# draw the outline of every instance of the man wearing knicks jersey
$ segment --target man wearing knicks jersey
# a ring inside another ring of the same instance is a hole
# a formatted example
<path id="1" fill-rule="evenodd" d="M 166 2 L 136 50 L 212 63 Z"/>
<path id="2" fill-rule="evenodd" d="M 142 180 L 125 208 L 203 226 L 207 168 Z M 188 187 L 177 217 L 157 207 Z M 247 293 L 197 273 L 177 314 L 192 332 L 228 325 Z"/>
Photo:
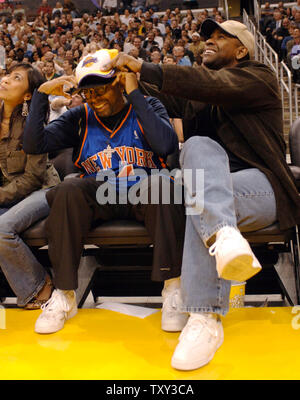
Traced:
<path id="1" fill-rule="evenodd" d="M 78 269 L 84 241 L 93 223 L 117 218 L 132 219 L 144 222 L 154 244 L 152 280 L 165 282 L 163 292 L 162 330 L 175 331 L 187 318 L 187 314 L 174 311 L 170 300 L 179 288 L 179 278 L 181 270 L 183 241 L 185 219 L 183 205 L 174 203 L 174 182 L 170 187 L 170 204 L 162 204 L 161 195 L 158 204 L 130 204 L 119 201 L 122 193 L 128 191 L 136 182 L 133 175 L 142 171 L 145 177 L 142 182 L 151 190 L 149 175 L 154 171 L 158 171 L 165 167 L 166 157 L 178 149 L 177 137 L 171 126 L 166 110 L 159 100 L 152 97 L 145 98 L 140 92 L 135 74 L 126 72 L 116 74 L 114 70 L 103 72 L 100 68 L 117 55 L 117 51 L 102 49 L 83 58 L 76 69 L 76 78 L 68 76 L 59 77 L 43 85 L 34 93 L 24 135 L 24 150 L 31 155 L 55 151 L 64 148 L 73 147 L 73 158 L 75 165 L 81 169 L 82 173 L 80 177 L 66 179 L 53 190 L 48 191 L 47 200 L 51 208 L 46 225 L 49 246 L 48 250 L 54 273 L 55 290 L 36 322 L 35 329 L 36 333 L 52 333 L 62 329 L 66 320 L 74 316 L 77 311 L 75 291 L 78 285 Z M 42 122 L 47 108 L 48 94 L 68 96 L 66 90 L 75 87 L 86 103 L 68 111 L 45 127 Z M 117 204 L 99 204 L 96 198 L 104 182 L 96 177 L 100 173 L 113 172 Z M 158 174 L 157 180 L 160 186 L 164 178 Z"/>

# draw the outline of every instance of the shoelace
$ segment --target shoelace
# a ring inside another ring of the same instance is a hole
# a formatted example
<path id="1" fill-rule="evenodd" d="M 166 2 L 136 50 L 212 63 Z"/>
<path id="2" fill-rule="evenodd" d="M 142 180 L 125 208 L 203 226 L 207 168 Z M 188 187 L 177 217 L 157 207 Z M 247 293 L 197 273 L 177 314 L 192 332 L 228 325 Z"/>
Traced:
<path id="1" fill-rule="evenodd" d="M 214 244 L 210 246 L 209 250 L 209 254 L 212 256 L 214 256 L 218 251 L 219 247 L 221 247 L 226 240 L 231 237 L 233 236 L 227 233 L 223 232 L 217 240 L 216 240 Z"/>
<path id="2" fill-rule="evenodd" d="M 52 295 L 50 299 L 44 304 L 41 307 L 42 310 L 48 312 L 50 312 L 57 309 L 61 309 L 62 311 L 67 312 L 69 311 L 69 306 L 67 302 L 67 301 L 63 295 L 59 294 L 57 290 L 54 290 Z"/>
<path id="3" fill-rule="evenodd" d="M 199 335 L 201 331 L 201 330 L 206 329 L 212 336 L 217 337 L 218 335 L 218 331 L 217 329 L 210 326 L 209 327 L 208 321 L 206 316 L 199 314 L 198 313 L 196 317 L 190 317 L 190 318 L 186 326 L 182 332 L 180 336 L 180 339 L 183 335 L 184 336 L 188 337 L 188 339 L 192 340 L 196 339 Z"/>

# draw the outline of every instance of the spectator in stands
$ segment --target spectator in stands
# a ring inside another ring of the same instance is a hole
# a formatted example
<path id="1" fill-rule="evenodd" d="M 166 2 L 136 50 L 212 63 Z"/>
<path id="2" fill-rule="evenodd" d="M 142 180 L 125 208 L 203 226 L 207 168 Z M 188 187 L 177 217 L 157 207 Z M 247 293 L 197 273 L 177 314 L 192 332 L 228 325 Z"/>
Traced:
<path id="1" fill-rule="evenodd" d="M 63 63 L 63 67 L 64 75 L 68 76 L 72 76 L 73 74 L 74 65 L 72 60 L 65 59 Z"/>
<path id="2" fill-rule="evenodd" d="M 115 13 L 117 9 L 117 0 L 104 0 L 103 2 L 102 9 L 104 14 L 106 15 L 110 15 Z"/>
<path id="3" fill-rule="evenodd" d="M 177 309 L 191 313 L 189 319 L 181 334 L 170 365 L 177 369 L 190 370 L 198 368 L 208 363 L 223 342 L 223 330 L 219 315 L 225 315 L 228 311 L 231 280 L 244 281 L 260 271 L 261 266 L 240 231 L 255 231 L 277 222 L 283 231 L 300 223 L 300 199 L 293 175 L 286 162 L 285 143 L 283 136 L 282 104 L 278 86 L 277 77 L 269 67 L 254 60 L 254 37 L 242 23 L 229 20 L 220 25 L 208 18 L 202 25 L 200 34 L 207 39 L 203 57 L 204 67 L 197 68 L 141 63 L 124 54 L 108 63 L 107 70 L 114 67 L 121 68 L 127 67 L 140 74 L 140 82 L 149 82 L 145 90 L 158 96 L 166 106 L 169 116 L 198 121 L 198 136 L 186 140 L 181 155 L 181 165 L 183 170 L 187 169 L 194 172 L 204 170 L 203 186 L 198 193 L 194 179 L 185 181 L 186 192 L 187 216 L 181 282 L 182 302 Z M 153 84 L 159 89 L 152 91 Z M 256 194 L 249 199 L 248 193 Z"/>
<path id="4" fill-rule="evenodd" d="M 288 30 L 289 31 L 289 35 L 285 37 L 282 41 L 281 46 L 281 55 L 282 59 L 286 62 L 287 56 L 287 48 L 286 46 L 288 41 L 292 40 L 293 38 L 293 34 L 295 27 L 295 26 L 291 20 L 290 23 Z"/>
<path id="5" fill-rule="evenodd" d="M 16 6 L 12 14 L 13 17 L 19 19 L 23 17 L 25 17 L 26 13 L 25 8 L 24 8 L 22 3 L 21 2 L 17 2 L 19 3 L 16 3 Z"/>
<path id="6" fill-rule="evenodd" d="M 265 4 L 264 8 L 261 8 L 261 18 L 259 22 L 260 30 L 264 35 L 266 33 L 265 29 L 266 29 L 268 23 L 272 20 L 273 14 L 273 10 L 270 5 L 270 2 L 267 1 Z"/>
<path id="7" fill-rule="evenodd" d="M 160 23 L 160 19 L 157 14 L 155 14 L 152 16 L 153 24 L 153 28 L 157 28 L 161 34 L 162 35 L 166 34 L 165 33 L 165 26 L 161 21 Z"/>
<path id="8" fill-rule="evenodd" d="M 161 51 L 156 50 L 152 51 L 152 52 L 150 56 L 151 62 L 155 64 L 160 64 L 162 59 L 162 56 L 160 52 Z"/>
<path id="9" fill-rule="evenodd" d="M 179 39 L 176 43 L 177 48 L 178 46 L 183 47 L 184 51 L 184 57 L 188 58 L 190 60 L 191 64 L 192 65 L 194 61 L 194 56 L 193 52 L 189 50 L 188 46 L 184 40 L 185 39 Z"/>
<path id="10" fill-rule="evenodd" d="M 102 74 L 100 63 L 114 57 L 116 52 L 101 50 L 92 56 L 97 59 L 99 73 L 94 74 L 94 66 L 92 62 L 83 70 L 80 63 L 76 71 L 79 84 L 79 90 L 87 104 L 71 110 L 46 127 L 40 122 L 49 94 L 63 94 L 64 85 L 70 87 L 77 83 L 70 77 L 61 77 L 42 85 L 33 97 L 33 105 L 24 136 L 24 150 L 31 153 L 42 153 L 63 148 L 71 146 L 80 151 L 74 163 L 81 168 L 84 175 L 84 179 L 74 178 L 67 179 L 59 185 L 57 191 L 49 192 L 47 199 L 51 208 L 50 215 L 46 222 L 49 235 L 49 254 L 54 271 L 56 289 L 53 293 L 51 299 L 36 322 L 35 331 L 39 333 L 51 333 L 62 329 L 66 320 L 75 315 L 77 311 L 75 292 L 77 285 L 77 272 L 83 247 L 82 238 L 86 236 L 91 227 L 93 221 L 102 220 L 123 216 L 143 221 L 154 242 L 154 260 L 152 278 L 156 280 L 167 280 L 163 294 L 165 302 L 178 288 L 180 269 L 184 223 L 183 205 L 173 203 L 172 196 L 169 204 L 139 204 L 135 206 L 128 203 L 123 204 L 122 209 L 114 204 L 104 204 L 100 193 L 103 182 L 96 178 L 97 171 L 108 169 L 117 173 L 119 185 L 118 198 L 126 194 L 129 188 L 122 177 L 136 174 L 138 166 L 143 167 L 144 176 L 140 182 L 141 195 L 148 187 L 148 174 L 162 165 L 158 157 L 162 159 L 178 149 L 178 141 L 163 107 L 159 101 L 153 98 L 146 98 L 140 93 L 136 76 L 132 73 Z M 173 316 L 169 305 L 168 313 L 163 313 L 162 324 L 173 325 Z M 89 134 L 83 138 L 78 133 L 86 131 L 87 124 Z M 120 144 L 133 150 L 128 155 Z M 62 228 L 58 231 L 56 226 L 59 218 Z M 113 133 L 118 131 L 117 141 L 113 140 Z M 124 100 L 123 89 L 128 97 L 128 102 Z M 124 164 L 127 160 L 132 160 L 134 164 Z M 81 63 L 91 59 L 89 54 Z M 162 182 L 157 174 L 154 180 Z M 124 123 L 124 119 L 130 121 L 130 125 Z M 147 156 L 151 150 L 151 162 Z M 93 156 L 93 167 L 89 162 Z M 98 154 L 98 160 L 95 159 L 94 154 Z M 106 136 L 109 129 L 110 137 Z M 115 185 L 110 188 L 115 191 Z M 56 232 L 53 237 L 53 228 Z M 168 180 L 173 188 L 173 183 Z M 97 203 L 96 197 L 101 204 Z"/>
<path id="11" fill-rule="evenodd" d="M 42 62 L 43 60 L 45 64 L 49 61 L 54 63 L 55 72 L 57 75 L 61 75 L 62 71 L 62 67 L 61 67 L 54 61 L 55 57 L 55 54 L 50 51 L 47 51 L 42 58 Z M 71 50 L 72 56 L 73 59 L 73 54 Z M 67 56 L 67 51 L 66 53 L 66 58 Z"/>
<path id="12" fill-rule="evenodd" d="M 277 29 L 281 28 L 282 24 L 282 14 L 278 8 L 277 7 L 274 11 L 273 15 L 273 19 L 268 22 L 265 29 L 266 36 L 266 40 L 270 43 L 272 43 L 273 37 Z"/>
<path id="13" fill-rule="evenodd" d="M 300 11 L 300 0 L 297 0 L 297 4 L 292 7 L 293 10 Z"/>
<path id="14" fill-rule="evenodd" d="M 63 7 L 61 2 L 56 2 L 55 6 L 52 10 L 52 19 L 56 18 L 54 17 L 58 17 L 60 18 L 61 16 L 63 11 Z"/>
<path id="15" fill-rule="evenodd" d="M 192 42 L 189 46 L 189 50 L 194 54 L 194 58 L 196 58 L 198 54 L 202 54 L 205 46 L 204 42 L 201 38 L 198 32 L 194 32 L 192 35 Z"/>
<path id="16" fill-rule="evenodd" d="M 280 27 L 273 32 L 269 42 L 272 47 L 277 53 L 279 56 L 280 61 L 282 58 L 281 50 L 281 46 L 283 39 L 287 36 L 289 36 L 289 28 L 290 22 L 288 18 L 283 18 L 281 27 Z"/>
<path id="17" fill-rule="evenodd" d="M 146 0 L 146 1 L 145 5 L 147 10 L 151 9 L 155 12 L 159 11 L 160 4 L 161 0 Z"/>
<path id="18" fill-rule="evenodd" d="M 138 49 L 139 53 L 138 52 L 138 57 L 142 58 L 143 60 L 147 60 L 147 52 L 142 46 L 142 39 L 138 36 L 136 37 L 135 37 L 133 41 L 133 45 Z"/>
<path id="19" fill-rule="evenodd" d="M 298 45 L 300 40 L 300 29 L 297 27 L 296 26 L 293 30 L 293 35 L 292 33 L 293 39 L 287 42 L 286 44 L 287 56 L 286 61 L 287 59 L 287 63 L 291 68 L 291 52 L 294 45 Z"/>
<path id="20" fill-rule="evenodd" d="M 63 7 L 63 13 L 68 14 L 72 14 L 70 15 L 74 18 L 77 18 L 78 14 L 78 13 L 74 4 L 71 0 L 64 0 Z"/>
<path id="21" fill-rule="evenodd" d="M 191 66 L 192 64 L 189 58 L 190 57 L 185 56 L 184 48 L 185 47 L 176 45 L 173 49 L 173 56 L 175 57 L 177 66 L 178 65 L 185 66 Z"/>
<path id="22" fill-rule="evenodd" d="M 136 13 L 140 10 L 143 12 L 145 9 L 145 1 L 147 0 L 134 0 L 132 3 L 132 11 Z"/>
<path id="23" fill-rule="evenodd" d="M 287 64 L 292 72 L 292 78 L 294 83 L 300 83 L 300 72 L 298 66 L 300 63 L 298 62 L 300 51 L 300 29 L 296 27 L 293 32 L 293 39 L 287 42 Z M 295 60 L 296 60 L 298 61 L 296 63 Z"/>
<path id="24" fill-rule="evenodd" d="M 150 55 L 150 53 L 154 46 L 159 48 L 159 46 L 158 42 L 155 41 L 155 35 L 153 31 L 149 31 L 151 32 L 148 32 L 147 36 L 143 43 L 143 48 L 147 53 L 148 58 Z"/>
<path id="25" fill-rule="evenodd" d="M 281 12 L 283 16 L 286 16 L 287 10 L 287 8 L 285 7 L 283 2 L 281 0 L 278 4 L 277 8 L 278 6 L 278 8 Z"/>
<path id="26" fill-rule="evenodd" d="M 129 21 L 132 17 L 129 11 L 129 9 L 125 9 L 124 12 L 124 16 L 123 14 L 120 18 L 121 22 L 126 24 L 127 27 L 129 23 Z"/>
<path id="27" fill-rule="evenodd" d="M 48 15 L 50 18 L 52 15 L 52 9 L 48 3 L 48 1 L 46 0 L 42 0 L 42 2 L 40 6 L 37 11 L 37 15 L 42 15 L 40 16 Z"/>
<path id="28" fill-rule="evenodd" d="M 176 64 L 176 58 L 171 54 L 166 54 L 163 59 L 163 64 Z"/>
<path id="29" fill-rule="evenodd" d="M 44 66 L 44 75 L 47 81 L 54 79 L 60 76 L 60 75 L 55 72 L 55 65 L 53 60 L 47 60 L 49 61 L 45 61 Z"/>
<path id="30" fill-rule="evenodd" d="M 36 221 L 48 215 L 49 209 L 45 196 L 45 189 L 55 185 L 59 182 L 58 176 L 53 167 L 47 164 L 47 154 L 41 155 L 26 155 L 22 149 L 24 124 L 30 108 L 31 98 L 34 90 L 40 86 L 44 80 L 42 74 L 36 69 L 28 64 L 17 64 L 9 70 L 7 75 L 2 78 L 0 86 L 0 98 L 2 102 L 1 113 L 0 165 L 1 171 L 0 206 L 0 266 L 10 285 L 17 297 L 18 306 L 30 309 L 37 309 L 48 300 L 51 294 L 51 280 L 45 269 L 36 259 L 19 235 Z"/>

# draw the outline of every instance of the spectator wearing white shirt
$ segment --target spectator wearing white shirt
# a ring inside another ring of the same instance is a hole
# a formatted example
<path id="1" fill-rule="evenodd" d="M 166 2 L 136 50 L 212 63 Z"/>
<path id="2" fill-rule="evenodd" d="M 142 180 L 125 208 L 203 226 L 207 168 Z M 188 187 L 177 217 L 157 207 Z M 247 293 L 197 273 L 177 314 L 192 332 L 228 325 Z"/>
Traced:
<path id="1" fill-rule="evenodd" d="M 120 18 L 121 22 L 126 24 L 128 26 L 130 18 L 131 20 L 132 18 L 132 16 L 130 14 L 128 9 L 125 9 L 124 11 L 124 15 L 121 15 Z"/>
<path id="2" fill-rule="evenodd" d="M 164 41 L 162 35 L 161 37 L 161 33 L 159 29 L 155 27 L 154 29 L 153 27 L 153 31 L 155 35 L 154 40 L 154 41 L 158 43 L 158 47 L 161 49 L 162 49 Z"/>

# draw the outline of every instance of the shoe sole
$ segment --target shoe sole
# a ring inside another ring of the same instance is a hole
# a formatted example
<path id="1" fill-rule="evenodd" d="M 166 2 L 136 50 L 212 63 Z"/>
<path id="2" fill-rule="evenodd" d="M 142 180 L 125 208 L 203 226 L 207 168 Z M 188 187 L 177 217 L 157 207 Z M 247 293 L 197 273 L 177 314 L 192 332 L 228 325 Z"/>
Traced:
<path id="1" fill-rule="evenodd" d="M 214 353 L 209 357 L 204 360 L 196 360 L 193 362 L 188 363 L 185 361 L 173 359 L 172 358 L 171 365 L 174 369 L 186 371 L 199 369 L 200 368 L 208 364 L 213 358 L 215 354 L 220 347 L 223 343 L 224 339 L 224 336 L 223 336 Z"/>
<path id="2" fill-rule="evenodd" d="M 50 331 L 42 328 L 38 330 L 35 327 L 35 332 L 41 334 L 49 334 L 57 332 L 63 328 L 64 327 L 64 323 L 63 326 L 60 327 L 55 330 L 52 330 Z M 66 321 L 70 319 L 76 315 L 78 311 L 77 307 L 69 313 L 66 318 Z"/>
<path id="3" fill-rule="evenodd" d="M 253 256 L 244 254 L 245 255 L 240 255 L 236 257 L 227 263 L 223 268 L 219 275 L 222 278 L 228 280 L 233 280 L 243 282 L 249 279 L 261 271 L 262 267 L 256 267 L 258 268 L 253 267 Z"/>

